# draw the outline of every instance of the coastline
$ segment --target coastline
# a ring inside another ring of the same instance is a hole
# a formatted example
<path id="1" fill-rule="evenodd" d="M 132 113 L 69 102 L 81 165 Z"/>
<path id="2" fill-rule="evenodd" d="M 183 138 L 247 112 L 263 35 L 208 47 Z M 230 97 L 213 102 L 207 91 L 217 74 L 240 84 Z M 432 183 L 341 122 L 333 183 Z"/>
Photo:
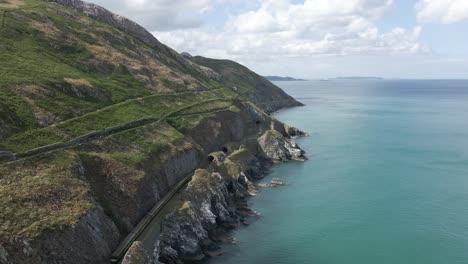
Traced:
<path id="1" fill-rule="evenodd" d="M 246 197 L 255 194 L 254 179 L 264 176 L 271 164 L 295 159 L 304 161 L 303 151 L 291 139 L 303 133 L 273 118 L 268 114 L 285 107 L 302 105 L 278 87 L 237 62 L 197 57 L 188 59 L 161 43 L 150 33 L 134 22 L 114 14 L 99 6 L 78 0 L 46 0 L 38 9 L 34 6 L 12 10 L 10 15 L 27 16 L 31 10 L 51 19 L 40 19 L 40 15 L 20 22 L 23 28 L 53 28 L 60 32 L 65 31 L 73 36 L 68 46 L 83 45 L 83 50 L 100 58 L 96 61 L 79 61 L 78 66 L 91 67 L 91 71 L 107 74 L 111 81 L 102 83 L 103 87 L 94 87 L 86 82 L 98 81 L 95 75 L 85 75 L 83 80 L 64 78 L 63 90 L 71 88 L 72 93 L 66 95 L 65 110 L 74 112 L 77 116 L 56 119 L 55 115 L 65 114 L 59 109 L 50 109 L 50 114 L 31 121 L 35 129 L 15 130 L 16 123 L 23 121 L 12 111 L 8 129 L 0 130 L 0 137 L 7 138 L 1 147 L 6 151 L 0 153 L 0 180 L 5 189 L 2 207 L 5 213 L 0 236 L 0 263 L 107 263 L 121 242 L 139 226 L 159 203 L 164 204 L 188 177 L 192 178 L 178 203 L 170 205 L 177 209 L 163 223 L 162 234 L 149 246 L 148 259 L 165 259 L 169 264 L 213 254 L 220 230 L 246 223 L 242 218 L 251 213 L 244 205 Z M 58 86 L 45 86 L 33 90 L 31 95 L 19 93 L 13 96 L 20 101 L 29 98 L 57 101 L 59 94 L 46 92 Z M 114 75 L 114 55 L 125 61 L 132 61 L 122 73 L 136 86 L 113 87 L 123 82 Z M 105 54 L 84 44 L 83 35 L 71 29 L 77 23 L 96 43 L 109 47 L 110 53 Z M 79 103 L 83 94 L 95 99 L 89 109 Z M 60 49 L 49 49 L 66 64 L 69 57 Z M 63 39 L 44 33 L 45 40 L 62 45 Z M 127 93 L 114 102 L 109 99 L 118 94 L 121 88 Z M 132 258 L 132 249 L 141 247 L 136 242 L 127 255 Z M 28 109 L 27 113 L 38 114 L 40 109 Z M 58 72 L 58 79 L 69 76 L 62 72 Z M 22 32 L 4 31 L 15 36 Z M 115 46 L 108 46 L 109 37 Z M 147 263 L 137 259 L 135 263 Z"/>
<path id="2" fill-rule="evenodd" d="M 183 202 L 181 207 L 168 214 L 161 224 L 160 238 L 154 242 L 154 246 L 150 249 L 140 241 L 134 241 L 123 259 L 123 264 L 150 263 L 176 263 L 198 261 L 223 254 L 222 243 L 229 241 L 228 233 L 241 225 L 248 225 L 248 217 L 257 214 L 247 206 L 248 199 L 258 193 L 256 182 L 269 174 L 271 168 L 274 164 L 292 161 L 303 161 L 307 159 L 303 150 L 294 142 L 294 138 L 309 135 L 296 128 L 290 127 L 268 115 L 266 115 L 271 122 L 270 129 L 267 129 L 250 144 L 231 143 L 227 151 L 218 151 L 210 153 L 211 161 L 207 166 L 196 170 L 186 188 L 180 192 L 180 197 Z"/>

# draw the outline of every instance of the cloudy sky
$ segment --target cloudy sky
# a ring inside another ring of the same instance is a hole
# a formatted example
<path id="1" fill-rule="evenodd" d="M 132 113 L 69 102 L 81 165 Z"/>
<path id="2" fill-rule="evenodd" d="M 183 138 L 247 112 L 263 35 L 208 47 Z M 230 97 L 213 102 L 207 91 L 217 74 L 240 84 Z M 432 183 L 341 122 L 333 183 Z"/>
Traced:
<path id="1" fill-rule="evenodd" d="M 468 0 L 88 0 L 129 18 L 141 24 L 154 34 L 156 38 L 180 52 L 186 51 L 194 55 L 200 55 L 208 57 L 233 59 L 264 75 L 284 75 L 307 78 L 327 78 L 339 76 L 380 76 L 390 78 L 468 78 Z"/>

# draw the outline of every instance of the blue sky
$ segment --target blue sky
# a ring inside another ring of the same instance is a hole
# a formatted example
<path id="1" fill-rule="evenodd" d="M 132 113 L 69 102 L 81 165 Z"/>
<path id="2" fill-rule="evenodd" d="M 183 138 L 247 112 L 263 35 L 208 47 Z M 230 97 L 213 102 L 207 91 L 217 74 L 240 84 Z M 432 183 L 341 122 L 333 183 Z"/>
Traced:
<path id="1" fill-rule="evenodd" d="M 329 78 L 337 76 L 380 76 L 388 78 L 468 78 L 468 0 L 262 0 L 91 0 L 91 1 L 138 22 L 152 32 L 159 40 L 180 52 L 186 51 L 194 55 L 236 60 L 262 75 L 284 75 L 307 78 Z"/>

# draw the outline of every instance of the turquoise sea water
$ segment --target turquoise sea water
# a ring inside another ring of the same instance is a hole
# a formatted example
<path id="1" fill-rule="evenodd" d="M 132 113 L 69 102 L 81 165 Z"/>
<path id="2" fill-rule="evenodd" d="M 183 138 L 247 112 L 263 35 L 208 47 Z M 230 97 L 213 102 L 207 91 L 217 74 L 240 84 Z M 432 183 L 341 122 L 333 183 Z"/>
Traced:
<path id="1" fill-rule="evenodd" d="M 276 114 L 277 118 L 311 133 L 310 137 L 298 139 L 298 143 L 305 149 L 310 160 L 304 163 L 291 163 L 274 166 L 272 174 L 263 180 L 268 183 L 274 176 L 282 179 L 289 185 L 282 187 L 265 189 L 257 196 L 250 200 L 250 206 L 262 215 L 257 220 L 253 220 L 249 226 L 238 229 L 232 234 L 240 243 L 224 246 L 225 256 L 211 259 L 209 263 L 237 264 L 304 263 L 331 264 L 445 264 L 468 263 L 468 81 L 344 81 L 280 82 L 276 83 L 307 106 L 286 110 Z"/>

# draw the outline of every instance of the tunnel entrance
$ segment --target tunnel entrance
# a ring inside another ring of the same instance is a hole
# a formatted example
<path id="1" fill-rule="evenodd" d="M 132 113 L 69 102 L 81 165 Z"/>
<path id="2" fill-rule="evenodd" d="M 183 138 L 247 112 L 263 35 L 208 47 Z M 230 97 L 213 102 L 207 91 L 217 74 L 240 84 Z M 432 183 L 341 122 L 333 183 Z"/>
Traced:
<path id="1" fill-rule="evenodd" d="M 211 162 L 213 162 L 215 158 L 213 157 L 215 156 L 209 155 L 208 157 L 208 161 Z"/>

